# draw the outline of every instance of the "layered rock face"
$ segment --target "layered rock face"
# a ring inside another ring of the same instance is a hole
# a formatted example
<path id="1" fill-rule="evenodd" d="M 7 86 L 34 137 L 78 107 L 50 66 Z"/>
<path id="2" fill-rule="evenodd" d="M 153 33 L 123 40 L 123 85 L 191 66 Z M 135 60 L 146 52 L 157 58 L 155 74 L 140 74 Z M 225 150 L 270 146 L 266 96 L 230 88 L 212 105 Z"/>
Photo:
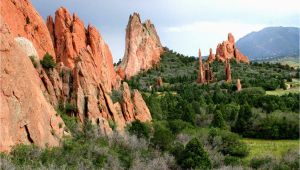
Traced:
<path id="1" fill-rule="evenodd" d="M 71 69 L 75 67 L 76 62 L 79 58 L 79 53 L 85 50 L 89 47 L 92 53 L 93 59 L 101 76 L 100 77 L 105 89 L 109 91 L 113 88 L 119 87 L 119 84 L 117 84 L 117 78 L 116 73 L 114 70 L 112 55 L 108 46 L 103 39 L 95 27 L 89 25 L 88 28 L 84 28 L 84 24 L 75 13 L 71 18 L 70 14 L 66 9 L 62 7 L 56 11 L 55 16 L 55 22 L 50 15 L 47 19 L 47 25 L 54 44 L 55 50 L 57 57 L 57 61 L 63 63 L 67 67 Z"/>
<path id="2" fill-rule="evenodd" d="M 238 62 L 240 62 L 249 63 L 249 59 L 238 50 L 235 45 L 235 41 L 234 37 L 230 32 L 228 35 L 228 40 L 226 41 L 221 42 L 223 43 L 218 44 L 216 51 L 216 58 L 220 61 L 225 62 L 228 58 L 229 60 L 234 59 Z"/>
<path id="3" fill-rule="evenodd" d="M 1 16 L 0 19 L 0 50 L 1 62 L 0 83 L 1 85 L 0 100 L 0 151 L 8 152 L 12 146 L 19 143 L 23 143 L 27 144 L 32 143 L 42 147 L 46 145 L 53 146 L 58 146 L 64 131 L 65 125 L 59 115 L 57 115 L 52 105 L 48 102 L 43 93 L 43 84 L 38 74 L 32 64 L 28 56 L 29 55 L 36 54 L 36 49 L 34 49 L 32 43 L 25 38 L 19 38 L 14 41 L 14 35 L 9 26 Z"/>
<path id="4" fill-rule="evenodd" d="M 3 20 L 9 27 L 11 33 L 13 37 L 24 37 L 32 42 L 38 53 L 39 58 L 42 59 L 45 53 L 48 52 L 55 58 L 55 54 L 53 46 L 49 32 L 42 18 L 31 4 L 29 0 L 1 0 L 0 7 L 0 13 Z"/>
<path id="5" fill-rule="evenodd" d="M 126 31 L 125 53 L 122 61 L 118 68 L 121 71 L 117 71 L 125 74 L 119 75 L 124 79 L 129 79 L 133 76 L 137 74 L 141 71 L 150 69 L 159 62 L 160 56 L 163 52 L 163 48 L 158 35 L 154 26 L 149 19 L 142 23 L 139 14 L 135 13 L 130 16 Z"/>
<path id="6" fill-rule="evenodd" d="M 59 104 L 67 105 L 67 103 L 76 106 L 76 110 L 72 114 L 77 117 L 82 123 L 86 119 L 91 120 L 93 124 L 98 125 L 103 134 L 110 134 L 112 130 L 109 125 L 108 121 L 114 121 L 117 125 L 117 131 L 122 132 L 127 124 L 135 120 L 146 121 L 151 121 L 151 114 L 140 93 L 136 90 L 131 91 L 125 82 L 121 88 L 121 80 L 114 70 L 111 52 L 99 33 L 96 28 L 89 25 L 86 29 L 83 23 L 75 14 L 71 17 L 68 11 L 64 8 L 59 8 L 55 14 L 55 19 L 48 17 L 47 21 L 47 25 L 41 21 L 32 22 L 33 26 L 38 24 L 38 28 L 43 28 L 44 35 L 38 31 L 30 35 L 33 37 L 20 37 L 23 33 L 23 27 L 16 27 L 12 25 L 12 31 L 9 29 L 12 23 L 10 20 L 5 26 L 7 14 L 2 13 L 2 9 L 10 9 L 18 12 L 14 13 L 7 11 L 12 18 L 22 16 L 26 24 L 26 18 L 27 14 L 36 13 L 36 20 L 41 19 L 34 9 L 28 1 L 21 1 L 5 0 L 1 5 L 1 26 L 0 30 L 1 36 L 1 92 L 0 105 L 1 103 L 0 116 L 0 151 L 9 151 L 12 146 L 19 143 L 33 143 L 39 146 L 58 146 L 64 131 L 65 127 L 64 123 L 55 110 Z M 56 68 L 45 69 L 39 64 L 39 60 L 46 51 L 56 58 Z M 113 91 L 118 91 L 122 93 L 122 100 L 113 102 L 111 96 Z M 43 47 L 43 43 L 49 44 L 49 49 Z M 31 63 L 29 56 L 34 56 Z M 37 64 L 35 69 L 33 65 L 35 61 Z M 2 15 L 5 15 L 5 19 L 2 19 Z"/>

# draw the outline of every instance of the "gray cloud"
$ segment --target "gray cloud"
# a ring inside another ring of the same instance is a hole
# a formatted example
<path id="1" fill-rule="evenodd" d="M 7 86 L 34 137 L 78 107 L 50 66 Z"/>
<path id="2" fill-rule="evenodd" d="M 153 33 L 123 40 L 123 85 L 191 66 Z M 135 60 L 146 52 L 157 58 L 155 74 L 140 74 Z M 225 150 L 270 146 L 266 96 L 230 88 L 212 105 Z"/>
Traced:
<path id="1" fill-rule="evenodd" d="M 153 0 L 149 1 L 143 0 L 111 0 L 107 1 L 103 0 L 53 0 L 49 1 L 43 0 L 31 0 L 44 19 L 49 15 L 54 15 L 56 9 L 62 6 L 66 7 L 71 13 L 76 12 L 86 25 L 90 23 L 98 28 L 101 34 L 110 47 L 115 61 L 123 57 L 125 45 L 125 30 L 128 20 L 129 15 L 134 12 L 139 12 L 143 20 L 149 18 L 155 25 L 162 41 L 165 45 L 185 54 L 190 55 L 196 55 L 198 47 L 202 47 L 203 54 L 207 54 L 210 47 L 215 48 L 216 44 L 225 39 L 228 31 L 233 32 L 237 39 L 249 32 L 254 31 L 266 26 L 299 26 L 299 13 L 297 8 L 300 4 L 297 0 L 285 0 L 284 2 L 280 0 L 246 0 L 242 1 L 236 0 L 211 0 L 207 1 L 193 0 Z M 211 27 L 202 25 L 209 22 Z M 177 29 L 181 31 L 173 31 Z"/>

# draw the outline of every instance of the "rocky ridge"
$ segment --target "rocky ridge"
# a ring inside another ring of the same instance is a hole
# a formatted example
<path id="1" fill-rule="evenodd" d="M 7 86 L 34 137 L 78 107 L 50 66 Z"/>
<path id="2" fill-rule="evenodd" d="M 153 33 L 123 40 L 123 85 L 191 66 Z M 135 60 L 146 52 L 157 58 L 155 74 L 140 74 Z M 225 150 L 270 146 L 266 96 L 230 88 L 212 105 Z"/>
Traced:
<path id="1" fill-rule="evenodd" d="M 60 105 L 68 104 L 74 106 L 72 113 L 66 113 L 75 116 L 82 122 L 86 119 L 99 126 L 102 133 L 109 135 L 113 131 L 107 122 L 112 121 L 116 122 L 118 132 L 123 132 L 125 125 L 135 120 L 146 121 L 151 121 L 151 114 L 140 93 L 136 90 L 131 91 L 125 81 L 121 86 L 121 79 L 114 70 L 111 52 L 96 28 L 90 25 L 86 29 L 83 23 L 76 14 L 71 15 L 65 8 L 59 8 L 55 14 L 55 19 L 48 17 L 46 25 L 29 1 L 4 0 L 1 4 L 1 82 L 1 110 L 0 114 L 1 122 L 0 128 L 1 132 L 0 143 L 0 151 L 9 151 L 12 146 L 18 143 L 33 143 L 39 146 L 58 146 L 61 139 L 66 129 L 64 123 L 55 110 Z M 56 60 L 56 67 L 47 69 L 42 67 L 39 62 L 47 52 Z M 121 94 L 121 101 L 113 101 L 111 97 L 116 90 Z M 18 26 L 13 25 L 12 18 L 18 18 L 17 22 Z"/>

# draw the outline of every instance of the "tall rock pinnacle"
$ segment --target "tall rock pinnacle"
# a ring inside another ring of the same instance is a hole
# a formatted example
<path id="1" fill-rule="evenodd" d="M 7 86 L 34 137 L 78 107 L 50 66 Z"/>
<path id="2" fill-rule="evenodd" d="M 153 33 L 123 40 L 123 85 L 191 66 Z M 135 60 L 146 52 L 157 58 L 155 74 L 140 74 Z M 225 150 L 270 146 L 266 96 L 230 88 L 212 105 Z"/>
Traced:
<path id="1" fill-rule="evenodd" d="M 150 20 L 146 20 L 143 24 L 141 21 L 140 16 L 137 12 L 132 15 L 130 15 L 128 24 L 126 29 L 126 33 L 125 52 L 124 57 L 121 63 L 118 68 L 118 72 L 123 73 L 120 75 L 122 79 L 129 79 L 133 76 L 137 74 L 141 71 L 147 70 L 153 67 L 153 65 L 157 64 L 160 60 L 160 56 L 163 52 L 163 48 L 158 35 L 154 26 Z"/>
<path id="2" fill-rule="evenodd" d="M 206 82 L 205 77 L 205 75 L 204 68 L 202 60 L 201 50 L 199 49 L 198 53 L 199 59 L 199 64 L 198 77 L 197 82 L 201 84 L 205 83 Z"/>

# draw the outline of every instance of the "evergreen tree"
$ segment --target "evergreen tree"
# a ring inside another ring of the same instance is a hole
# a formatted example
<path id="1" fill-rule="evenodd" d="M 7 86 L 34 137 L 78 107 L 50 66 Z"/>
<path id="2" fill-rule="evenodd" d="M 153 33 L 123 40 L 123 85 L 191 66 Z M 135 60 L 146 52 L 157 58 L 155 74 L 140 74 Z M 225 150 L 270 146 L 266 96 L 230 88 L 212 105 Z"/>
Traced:
<path id="1" fill-rule="evenodd" d="M 203 146 L 200 141 L 196 138 L 193 138 L 186 146 L 183 152 L 181 157 L 178 161 L 182 168 L 187 169 L 193 168 L 193 169 L 197 168 L 202 169 L 210 169 L 212 164 L 207 152 L 205 150 Z"/>

